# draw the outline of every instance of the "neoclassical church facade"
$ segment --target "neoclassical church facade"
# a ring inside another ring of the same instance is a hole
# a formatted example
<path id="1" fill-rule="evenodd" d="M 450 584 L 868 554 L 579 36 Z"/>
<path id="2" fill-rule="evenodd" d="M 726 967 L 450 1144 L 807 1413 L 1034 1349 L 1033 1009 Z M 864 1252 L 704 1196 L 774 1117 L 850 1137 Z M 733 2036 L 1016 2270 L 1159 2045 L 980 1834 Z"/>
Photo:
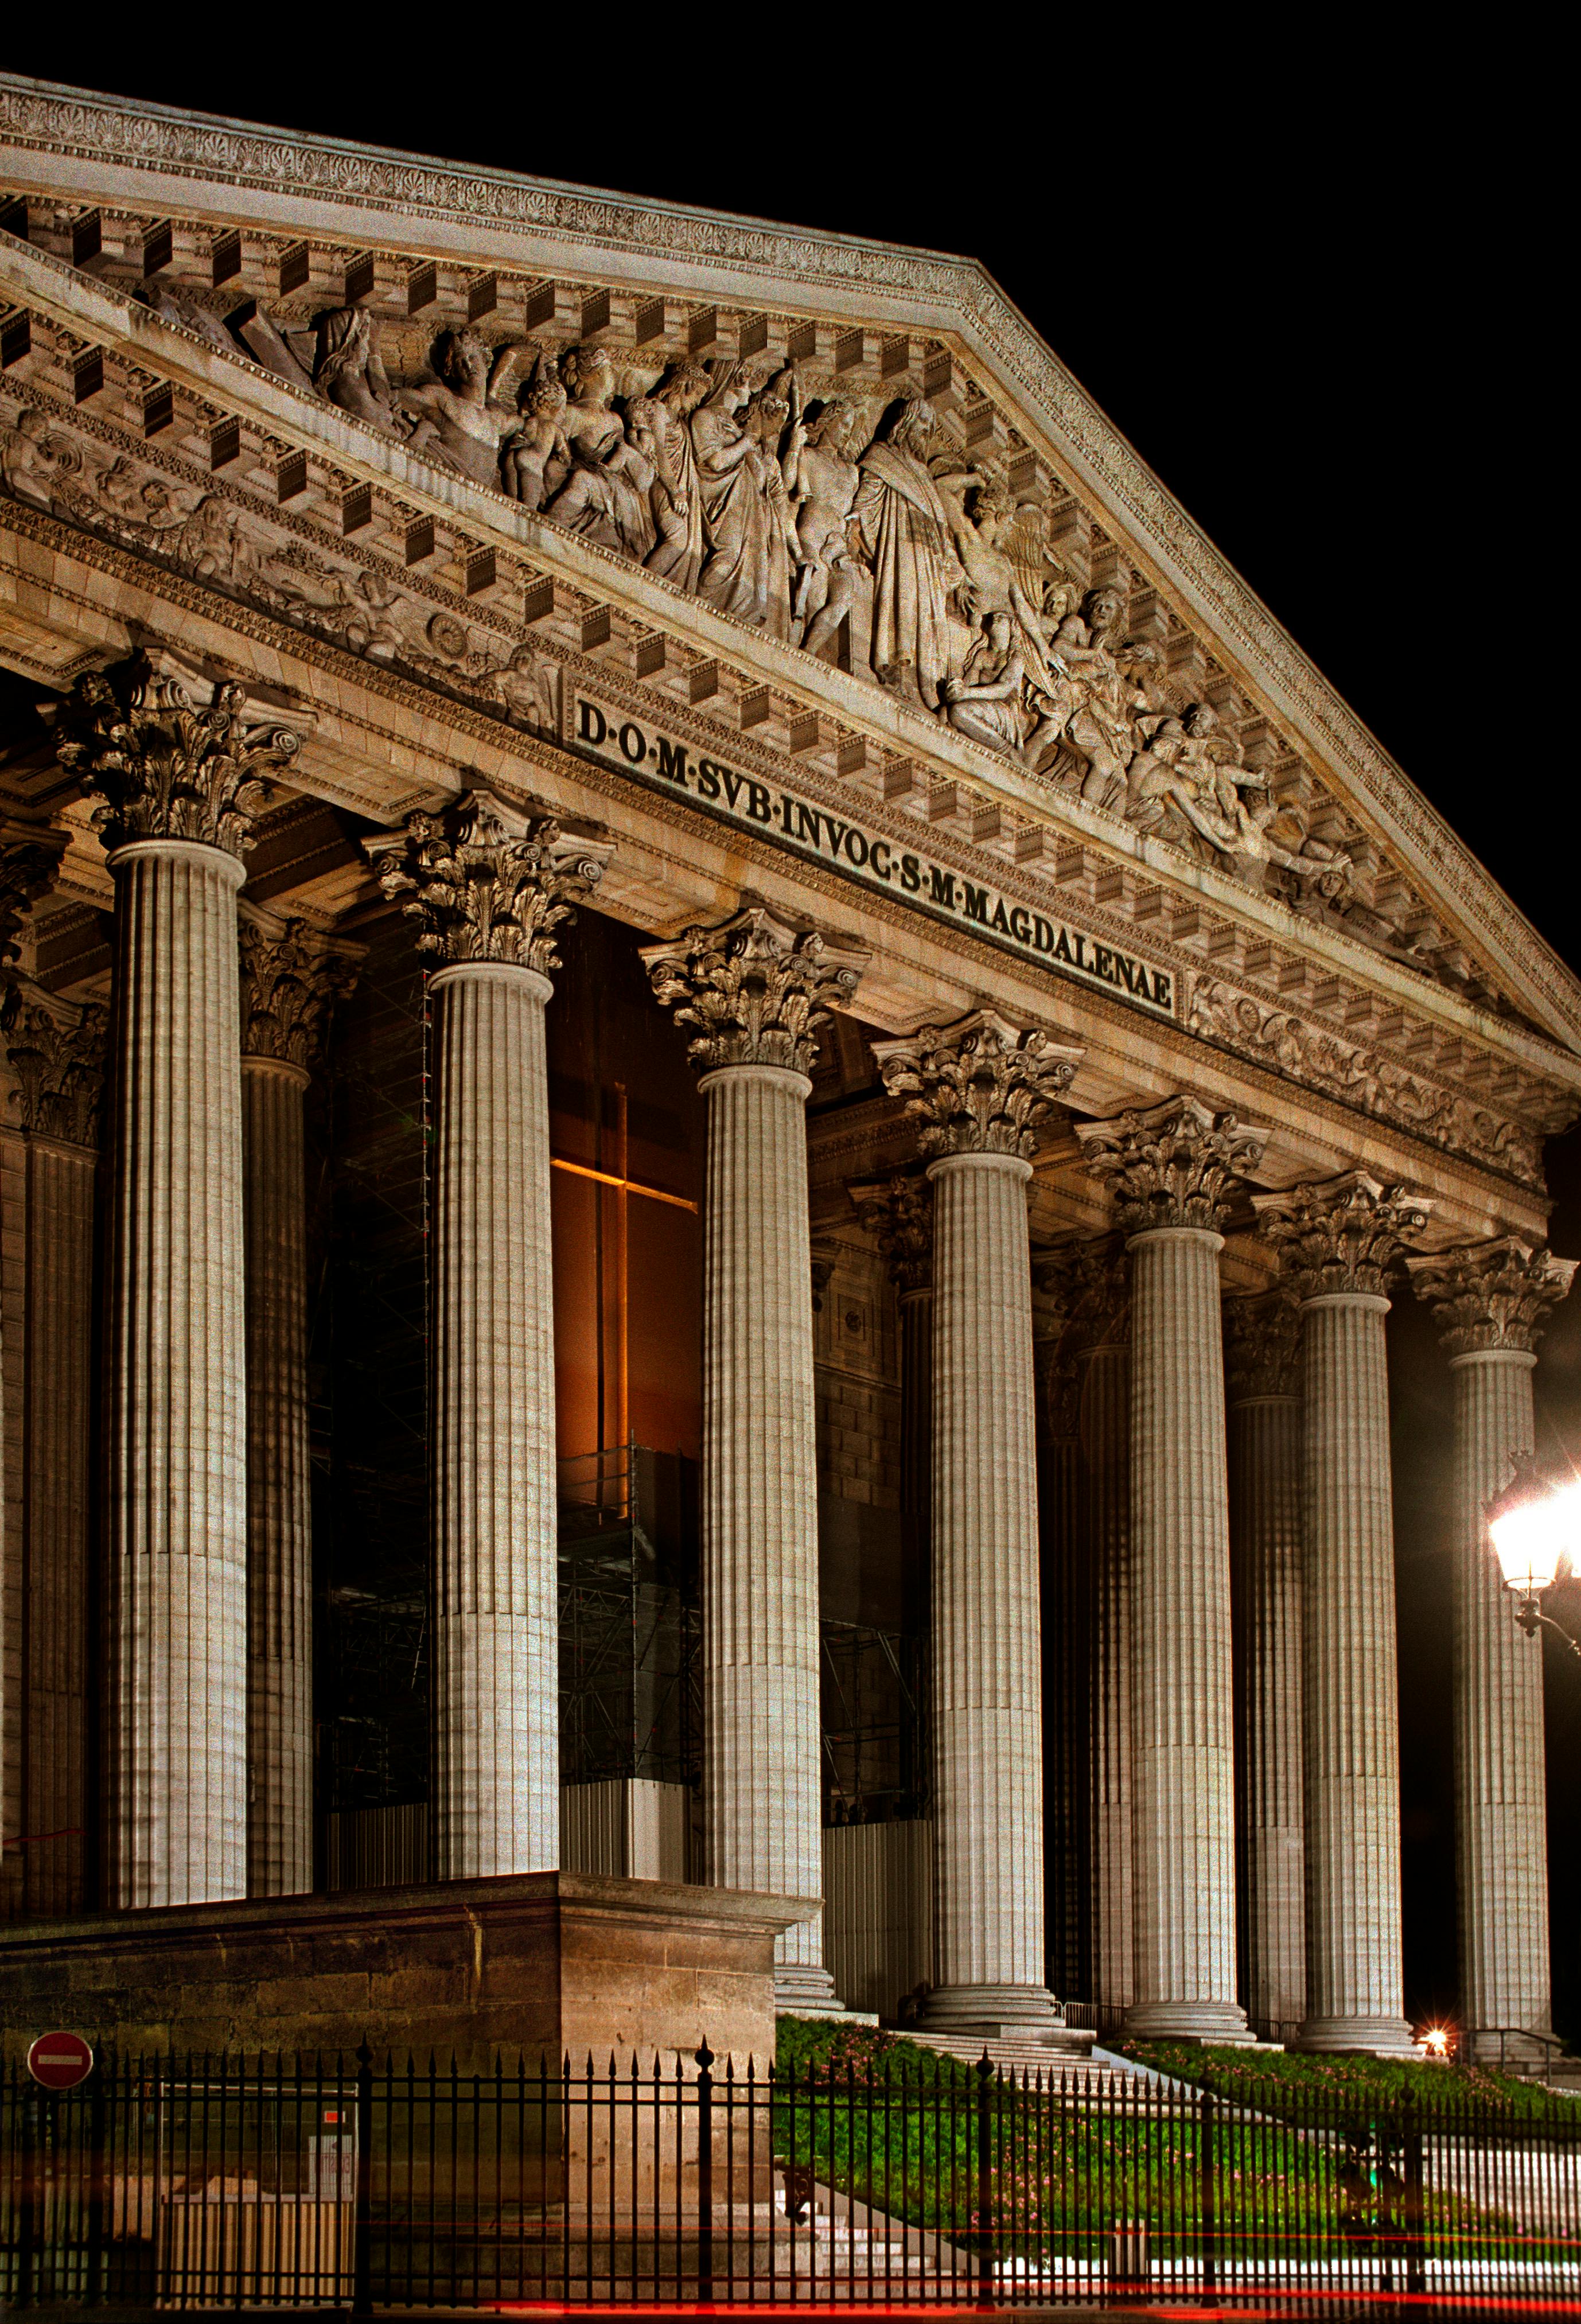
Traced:
<path id="1" fill-rule="evenodd" d="M 1391 1301 L 1426 1301 L 1455 1380 L 1455 1751 L 1462 2013 L 1473 2034 L 1549 2028 L 1541 1661 L 1497 1581 L 1483 1512 L 1531 1441 L 1535 1351 L 1574 1267 L 1548 1250 L 1542 1148 L 1581 1102 L 1581 988 L 975 263 L 565 188 L 0 78 L 0 862 L 4 1914 L 11 1937 L 247 1899 L 259 1905 L 552 1870 L 803 1900 L 777 1942 L 777 2001 L 1038 2043 L 1069 2025 L 1404 2053 L 1396 1639 L 1385 1351 Z"/>

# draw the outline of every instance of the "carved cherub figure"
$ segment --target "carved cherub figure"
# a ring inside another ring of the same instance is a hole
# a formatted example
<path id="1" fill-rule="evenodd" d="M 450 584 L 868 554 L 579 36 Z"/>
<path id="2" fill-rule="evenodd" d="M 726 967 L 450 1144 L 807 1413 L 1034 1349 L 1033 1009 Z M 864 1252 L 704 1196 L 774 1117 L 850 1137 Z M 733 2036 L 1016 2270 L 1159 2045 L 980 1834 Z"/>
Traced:
<path id="1" fill-rule="evenodd" d="M 471 330 L 445 330 L 435 341 L 430 356 L 435 380 L 403 390 L 394 408 L 415 420 L 409 446 L 426 457 L 453 467 L 473 483 L 492 486 L 498 484 L 501 443 L 516 424 L 516 413 L 493 399 L 497 381 L 518 351 L 507 343 L 492 355 L 483 340 Z"/>
<path id="2" fill-rule="evenodd" d="M 572 454 L 563 424 L 569 397 L 551 358 L 543 356 L 519 394 L 519 427 L 507 440 L 501 465 L 501 482 L 506 493 L 530 510 L 538 510 L 561 486 L 571 466 Z"/>

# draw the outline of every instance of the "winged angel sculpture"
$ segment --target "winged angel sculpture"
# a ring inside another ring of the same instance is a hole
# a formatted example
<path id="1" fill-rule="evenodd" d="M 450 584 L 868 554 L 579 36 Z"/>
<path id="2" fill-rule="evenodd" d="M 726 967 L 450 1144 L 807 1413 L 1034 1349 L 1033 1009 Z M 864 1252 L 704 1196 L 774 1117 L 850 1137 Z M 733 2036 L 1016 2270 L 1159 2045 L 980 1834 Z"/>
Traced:
<path id="1" fill-rule="evenodd" d="M 492 348 L 471 328 L 440 331 L 419 376 L 395 385 L 384 371 L 374 321 L 361 306 L 326 311 L 299 330 L 250 305 L 234 333 L 253 359 L 405 442 L 422 456 L 623 557 L 770 636 L 871 675 L 973 743 L 1015 760 L 1035 779 L 1260 882 L 1276 866 L 1299 900 L 1335 907 L 1348 891 L 1348 859 L 1281 811 L 1213 706 L 1181 691 L 1152 641 L 1127 637 L 1127 595 L 1112 583 L 1081 590 L 1051 546 L 1045 510 L 967 460 L 927 400 L 810 392 L 794 364 L 620 362 L 599 342 L 508 341 Z M 228 326 L 182 291 L 151 283 L 143 295 L 171 319 L 229 345 Z M 46 447 L 30 443 L 11 454 L 42 469 Z"/>

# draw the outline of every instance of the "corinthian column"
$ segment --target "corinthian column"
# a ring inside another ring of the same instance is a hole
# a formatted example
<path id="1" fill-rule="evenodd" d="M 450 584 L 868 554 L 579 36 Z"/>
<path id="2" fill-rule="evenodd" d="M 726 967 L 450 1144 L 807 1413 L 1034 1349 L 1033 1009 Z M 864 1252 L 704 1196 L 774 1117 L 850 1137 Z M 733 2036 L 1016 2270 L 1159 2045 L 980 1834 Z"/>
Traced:
<path id="1" fill-rule="evenodd" d="M 282 919 L 244 901 L 241 907 L 242 1007 L 241 1029 L 246 1262 L 247 1412 L 247 1504 L 249 1547 L 248 1895 L 257 1896 L 301 1893 L 313 1886 L 312 1574 L 308 1471 L 304 1097 L 334 996 L 350 990 L 358 949 L 336 945 L 299 919 Z"/>
<path id="2" fill-rule="evenodd" d="M 657 998 L 693 1035 L 688 1049 L 708 1105 L 704 1280 L 702 1521 L 706 1856 L 712 1884 L 816 1899 L 822 1893 L 817 1519 L 811 1281 L 804 1112 L 817 1031 L 831 1006 L 849 1003 L 868 954 L 831 949 L 817 933 L 800 934 L 759 906 L 642 952 Z M 823 1957 L 821 1915 L 793 1928 L 776 1942 L 775 1992 L 781 2007 L 824 2009 L 839 2006 Z"/>
<path id="3" fill-rule="evenodd" d="M 980 1010 L 951 1023 L 874 1047 L 886 1084 L 918 1118 L 934 1192 L 933 1574 L 936 1983 L 925 2013 L 930 2026 L 972 2030 L 1052 2023 L 1055 2010 L 1045 1983 L 1040 1612 L 1032 1305 L 1025 1194 L 1037 1126 L 1071 1080 L 1082 1054 Z"/>
<path id="4" fill-rule="evenodd" d="M 1304 1394 L 1304 1689 L 1307 1960 L 1307 2015 L 1299 2038 L 1302 2048 L 1415 2055 L 1403 2010 L 1397 1668 L 1384 1287 L 1403 1238 L 1424 1225 L 1429 1204 L 1356 1171 L 1327 1182 L 1253 1198 L 1263 1229 L 1280 1248 L 1286 1281 L 1301 1306 Z"/>
<path id="5" fill-rule="evenodd" d="M 1266 1135 L 1184 1096 L 1105 1122 L 1076 1125 L 1092 1175 L 1109 1182 L 1131 1259 L 1132 1826 L 1135 1877 L 1135 1997 L 1125 2024 L 1137 2037 L 1180 2035 L 1224 2042 L 1248 2038 L 1236 1997 L 1231 1600 L 1218 1262 L 1221 1221 L 1234 1180 L 1257 1166 Z"/>
<path id="6" fill-rule="evenodd" d="M 559 1861 L 557 1545 L 549 1144 L 545 1030 L 556 929 L 600 878 L 611 849 L 521 811 L 480 788 L 467 791 L 439 814 L 412 814 L 404 832 L 368 842 L 384 890 L 420 923 L 417 946 L 438 964 L 427 984 L 433 1009 L 435 1137 L 432 1222 L 432 1836 L 437 1877 L 459 1879 L 555 1868 Z"/>
<path id="7" fill-rule="evenodd" d="M 1501 2056 L 1510 2045 L 1493 2030 L 1545 2033 L 1551 2029 L 1541 1642 L 1520 1628 L 1488 1539 L 1485 1510 L 1535 1445 L 1532 1382 L 1536 1345 L 1551 1307 L 1567 1292 L 1577 1264 L 1513 1237 L 1405 1262 L 1416 1289 L 1435 1313 L 1455 1380 L 1456 1422 L 1452 1605 L 1458 1910 L 1463 2022 L 1473 2055 Z"/>
<path id="8" fill-rule="evenodd" d="M 818 1720 L 818 1495 L 812 1370 L 812 1256 L 807 1222 L 807 1102 L 817 1034 L 831 1008 L 850 1002 L 869 953 L 831 946 L 755 905 L 712 927 L 689 927 L 671 944 L 648 945 L 642 957 L 659 1001 L 694 1035 L 687 1047 L 710 1111 L 703 1272 L 703 1808 L 709 1880 L 716 1886 L 808 1897 L 823 1895 L 823 1825 Z M 824 1960 L 822 1915 L 786 1931 L 774 1947 L 774 1997 L 782 2008 L 841 2008 Z"/>
<path id="9" fill-rule="evenodd" d="M 931 1489 L 933 1275 L 933 1188 L 927 1177 L 898 1171 L 887 1179 L 849 1185 L 848 1194 L 864 1227 L 875 1236 L 896 1294 L 901 1385 L 900 1507 L 907 1557 L 926 1550 Z"/>
<path id="10" fill-rule="evenodd" d="M 1245 1929 L 1249 2018 L 1262 2038 L 1282 2040 L 1306 2015 L 1302 1696 L 1301 1422 L 1299 1319 L 1289 1296 L 1276 1292 L 1226 1303 L 1231 1531 L 1238 1602 L 1237 1700 L 1244 1770 Z"/>
<path id="11" fill-rule="evenodd" d="M 222 685 L 206 708 L 142 659 L 79 679 L 60 717 L 59 756 L 95 794 L 116 891 L 106 1432 L 107 1692 L 106 1812 L 109 1901 L 123 1909 L 244 1895 L 246 1883 L 246 1582 L 244 1291 L 236 893 L 264 777 L 290 766 L 297 737 L 243 723 L 241 689 Z"/>
<path id="12" fill-rule="evenodd" d="M 20 1830 L 34 1837 L 22 1855 L 28 1912 L 43 1916 L 80 1912 L 87 1901 L 85 1833 L 91 1822 L 87 1765 L 89 1432 L 95 1184 L 106 1018 L 102 1006 L 76 1007 L 19 976 L 5 998 L 4 1021 L 25 1143 L 24 1335 L 21 1367 L 23 1483 L 19 1563 L 25 1619 L 22 1668 Z"/>

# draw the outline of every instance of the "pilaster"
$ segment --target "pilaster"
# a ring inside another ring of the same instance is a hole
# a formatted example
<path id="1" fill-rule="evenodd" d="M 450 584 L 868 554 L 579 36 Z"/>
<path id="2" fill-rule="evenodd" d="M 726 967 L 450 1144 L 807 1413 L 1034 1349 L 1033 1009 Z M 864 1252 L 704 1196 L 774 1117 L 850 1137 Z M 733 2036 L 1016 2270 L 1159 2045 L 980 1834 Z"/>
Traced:
<path id="1" fill-rule="evenodd" d="M 559 1851 L 557 1531 L 548 1119 L 544 1011 L 552 992 L 555 933 L 601 877 L 611 848 L 474 788 L 437 814 L 414 813 L 403 832 L 368 843 L 384 891 L 418 922 L 418 948 L 432 958 L 435 1130 L 432 1226 L 432 1819 L 435 1870 L 446 1880 L 556 1868 Z"/>
<path id="2" fill-rule="evenodd" d="M 1262 1229 L 1279 1249 L 1285 1282 L 1301 1307 L 1303 1363 L 1304 1778 L 1306 1840 L 1307 2015 L 1298 2040 L 1304 2048 L 1414 2054 L 1403 2013 L 1397 1666 L 1384 1290 L 1403 1242 L 1425 1226 L 1429 1203 L 1357 1172 L 1253 1199 Z"/>
<path id="3" fill-rule="evenodd" d="M 1040 1606 L 1030 1259 L 1025 1194 L 1038 1130 L 1075 1073 L 1081 1053 L 986 1010 L 874 1047 L 886 1086 L 918 1120 L 934 1198 L 932 1545 L 936 1978 L 926 2022 L 954 2029 L 1051 2024 L 1054 2010 L 1045 1982 Z"/>
<path id="4" fill-rule="evenodd" d="M 848 1005 L 868 957 L 751 905 L 713 927 L 696 926 L 642 953 L 657 999 L 691 1034 L 688 1051 L 708 1103 L 704 1267 L 702 1525 L 706 1858 L 709 1879 L 718 1886 L 816 1899 L 823 1891 L 816 1468 L 805 1110 L 817 1033 L 832 1006 Z M 776 1941 L 776 1999 L 784 2009 L 832 2010 L 841 2006 L 823 1960 L 821 1913 Z"/>

